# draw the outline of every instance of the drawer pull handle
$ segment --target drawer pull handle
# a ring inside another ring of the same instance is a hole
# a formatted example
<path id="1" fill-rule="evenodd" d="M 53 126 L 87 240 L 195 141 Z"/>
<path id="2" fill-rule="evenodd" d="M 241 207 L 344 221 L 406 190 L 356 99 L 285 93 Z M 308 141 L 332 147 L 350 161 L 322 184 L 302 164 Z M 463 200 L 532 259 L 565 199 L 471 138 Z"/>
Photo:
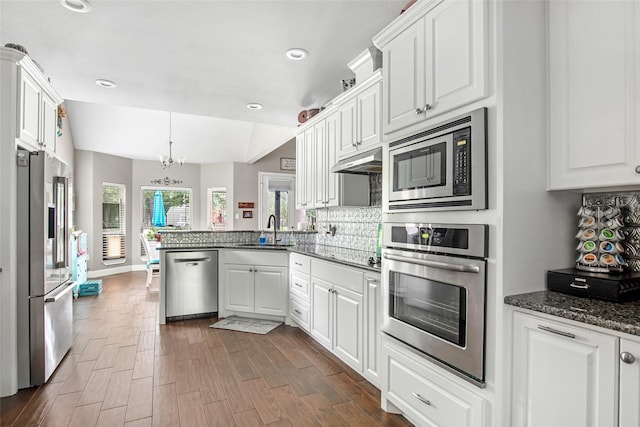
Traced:
<path id="1" fill-rule="evenodd" d="M 294 265 L 302 266 L 302 264 L 298 262 L 293 262 L 296 264 Z"/>
<path id="2" fill-rule="evenodd" d="M 590 287 L 589 285 L 585 283 L 586 284 L 577 284 L 574 282 L 572 282 L 569 286 L 574 288 L 581 289 L 589 289 Z"/>
<path id="3" fill-rule="evenodd" d="M 577 337 L 574 334 L 557 330 L 546 326 L 540 325 L 538 325 L 538 329 L 548 332 L 563 336 L 574 339 Z"/>
<path id="4" fill-rule="evenodd" d="M 302 315 L 302 314 L 299 310 L 295 309 L 294 308 L 294 312 L 298 314 L 298 315 Z"/>
<path id="5" fill-rule="evenodd" d="M 414 392 L 412 392 L 412 395 L 420 401 L 425 404 L 429 406 L 431 406 L 432 405 L 430 401 L 426 399 L 419 394 Z"/>
<path id="6" fill-rule="evenodd" d="M 294 282 L 295 286 L 302 288 L 303 286 L 296 282 Z"/>

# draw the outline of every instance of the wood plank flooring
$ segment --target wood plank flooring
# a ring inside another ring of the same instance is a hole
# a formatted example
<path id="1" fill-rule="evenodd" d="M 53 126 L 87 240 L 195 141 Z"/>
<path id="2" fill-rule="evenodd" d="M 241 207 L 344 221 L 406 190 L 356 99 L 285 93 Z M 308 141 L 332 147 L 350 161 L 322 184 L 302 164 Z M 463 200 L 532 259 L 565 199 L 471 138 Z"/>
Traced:
<path id="1" fill-rule="evenodd" d="M 146 272 L 136 272 L 103 277 L 103 292 L 100 296 L 81 297 L 74 301 L 74 341 L 71 349 L 48 383 L 40 387 L 20 390 L 16 395 L 0 399 L 0 425 L 5 426 L 182 426 L 411 426 L 402 416 L 388 414 L 381 410 L 379 391 L 354 371 L 297 328 L 281 326 L 266 336 L 209 328 L 216 319 L 200 319 L 157 325 L 158 294 L 145 288 Z"/>

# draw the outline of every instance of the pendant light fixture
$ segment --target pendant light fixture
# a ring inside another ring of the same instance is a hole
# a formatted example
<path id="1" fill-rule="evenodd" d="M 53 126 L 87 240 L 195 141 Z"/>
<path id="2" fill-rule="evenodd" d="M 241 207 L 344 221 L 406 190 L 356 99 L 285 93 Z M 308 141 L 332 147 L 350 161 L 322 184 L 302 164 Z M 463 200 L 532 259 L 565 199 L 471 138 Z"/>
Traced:
<path id="1" fill-rule="evenodd" d="M 184 158 L 180 158 L 174 161 L 172 157 L 172 145 L 173 143 L 171 139 L 172 131 L 172 119 L 171 112 L 169 112 L 169 156 L 166 160 L 163 156 L 159 156 L 164 170 L 170 168 L 175 164 L 182 166 L 186 160 Z"/>

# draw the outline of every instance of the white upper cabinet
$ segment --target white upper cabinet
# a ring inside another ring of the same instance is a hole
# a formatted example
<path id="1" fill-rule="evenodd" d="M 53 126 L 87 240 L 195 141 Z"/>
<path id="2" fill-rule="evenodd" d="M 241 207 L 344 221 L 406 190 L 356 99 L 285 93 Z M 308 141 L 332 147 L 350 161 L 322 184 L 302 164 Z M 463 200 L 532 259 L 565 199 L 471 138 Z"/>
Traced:
<path id="1" fill-rule="evenodd" d="M 321 120 L 313 126 L 314 142 L 314 149 L 315 157 L 313 162 L 315 167 L 314 180 L 315 184 L 313 202 L 315 207 L 322 207 L 326 202 L 326 193 L 328 182 L 328 171 L 326 166 L 328 163 L 328 147 L 326 137 L 326 120 Z"/>
<path id="2" fill-rule="evenodd" d="M 372 76 L 349 91 L 334 100 L 340 113 L 341 131 L 340 149 L 338 153 L 338 158 L 346 158 L 358 151 L 367 151 L 380 145 L 382 141 L 382 130 L 381 111 L 382 107 L 381 92 L 381 71 L 376 71 Z"/>
<path id="3" fill-rule="evenodd" d="M 640 184 L 640 151 L 638 82 L 640 82 L 640 69 L 638 59 L 640 52 L 640 3 L 633 1 L 563 1 L 549 1 L 549 93 L 550 97 L 549 116 L 550 135 L 549 146 L 549 189 L 578 189 Z"/>
<path id="4" fill-rule="evenodd" d="M 340 114 L 336 111 L 326 118 L 325 140 L 326 148 L 325 152 L 326 156 L 326 165 L 324 177 L 325 181 L 325 185 L 324 189 L 326 206 L 338 206 L 340 203 L 340 191 L 341 175 L 330 172 L 330 168 L 337 163 L 337 158 L 338 144 L 340 140 L 341 125 Z"/>
<path id="5" fill-rule="evenodd" d="M 416 3 L 374 38 L 374 42 L 383 52 L 384 75 L 383 88 L 383 129 L 385 135 L 404 129 L 408 132 L 416 133 L 428 124 L 426 120 L 487 96 L 487 21 L 486 0 L 450 0 L 446 1 L 425 1 Z"/>
<path id="6" fill-rule="evenodd" d="M 45 150 L 51 153 L 55 153 L 56 145 L 57 119 L 57 107 L 62 101 L 39 70 L 27 56 L 17 62 L 18 76 L 17 122 L 16 137 L 24 148 L 35 150 Z"/>

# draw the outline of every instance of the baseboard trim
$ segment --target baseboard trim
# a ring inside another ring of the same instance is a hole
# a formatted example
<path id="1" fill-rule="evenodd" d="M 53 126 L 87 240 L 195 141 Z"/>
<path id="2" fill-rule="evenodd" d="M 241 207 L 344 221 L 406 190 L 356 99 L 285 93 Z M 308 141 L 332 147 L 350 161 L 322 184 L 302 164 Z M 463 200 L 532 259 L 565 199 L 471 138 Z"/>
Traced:
<path id="1" fill-rule="evenodd" d="M 132 265 L 124 266 L 109 268 L 98 270 L 91 270 L 87 272 L 87 278 L 96 278 L 111 275 L 129 272 L 136 271 L 146 271 L 146 264 L 141 264 L 139 265 Z"/>

